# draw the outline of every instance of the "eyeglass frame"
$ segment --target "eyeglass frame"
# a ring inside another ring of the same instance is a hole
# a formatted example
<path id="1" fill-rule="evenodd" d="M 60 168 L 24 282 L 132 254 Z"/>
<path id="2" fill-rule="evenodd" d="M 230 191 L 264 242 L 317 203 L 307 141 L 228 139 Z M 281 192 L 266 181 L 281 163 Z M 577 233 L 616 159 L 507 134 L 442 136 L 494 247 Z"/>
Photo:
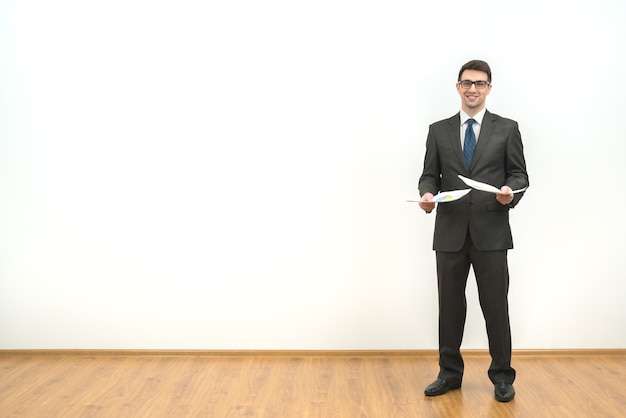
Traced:
<path id="1" fill-rule="evenodd" d="M 492 84 L 488 81 L 484 80 L 478 80 L 474 81 L 468 80 L 459 80 L 458 83 L 459 86 L 464 89 L 470 89 L 473 85 L 478 89 L 483 89 Z M 463 86 L 463 83 L 470 83 L 468 87 Z M 480 87 L 477 83 L 485 83 L 484 86 Z"/>

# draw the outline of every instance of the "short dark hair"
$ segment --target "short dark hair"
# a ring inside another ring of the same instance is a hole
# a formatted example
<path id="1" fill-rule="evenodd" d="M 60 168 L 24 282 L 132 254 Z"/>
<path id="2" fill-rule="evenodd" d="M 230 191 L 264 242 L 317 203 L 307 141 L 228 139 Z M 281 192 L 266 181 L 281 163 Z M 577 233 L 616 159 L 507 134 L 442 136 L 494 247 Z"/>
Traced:
<path id="1" fill-rule="evenodd" d="M 477 60 L 472 60 L 463 65 L 460 70 L 458 77 L 458 81 L 462 81 L 461 80 L 462 75 L 465 70 L 472 70 L 481 71 L 486 73 L 488 77 L 488 82 L 491 82 L 491 70 L 489 66 L 485 61 Z"/>

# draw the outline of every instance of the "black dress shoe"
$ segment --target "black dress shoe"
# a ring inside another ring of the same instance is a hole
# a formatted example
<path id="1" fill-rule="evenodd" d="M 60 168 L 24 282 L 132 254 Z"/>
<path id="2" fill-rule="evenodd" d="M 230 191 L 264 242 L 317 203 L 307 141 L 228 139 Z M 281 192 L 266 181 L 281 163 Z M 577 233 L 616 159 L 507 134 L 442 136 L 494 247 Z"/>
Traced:
<path id="1" fill-rule="evenodd" d="M 437 378 L 433 383 L 427 386 L 424 392 L 425 396 L 435 396 L 442 395 L 446 393 L 451 390 L 459 389 L 461 387 L 461 383 L 452 383 L 444 379 Z"/>
<path id="2" fill-rule="evenodd" d="M 498 383 L 494 385 L 494 389 L 495 399 L 500 402 L 508 402 L 513 399 L 515 395 L 515 391 L 511 383 Z"/>

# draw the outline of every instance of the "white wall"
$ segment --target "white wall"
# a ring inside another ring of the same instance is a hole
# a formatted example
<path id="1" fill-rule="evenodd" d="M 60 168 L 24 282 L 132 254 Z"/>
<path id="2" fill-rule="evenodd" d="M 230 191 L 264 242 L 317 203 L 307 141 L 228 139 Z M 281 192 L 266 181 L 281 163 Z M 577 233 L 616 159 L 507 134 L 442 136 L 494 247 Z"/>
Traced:
<path id="1" fill-rule="evenodd" d="M 0 348 L 245 349 L 428 349 L 437 347 L 434 256 L 431 245 L 434 218 L 404 200 L 416 197 L 428 124 L 456 113 L 460 103 L 454 87 L 459 66 L 473 57 L 488 60 L 495 74 L 488 109 L 520 121 L 532 187 L 511 215 L 516 249 L 510 253 L 512 326 L 515 348 L 622 348 L 626 346 L 626 291 L 624 198 L 625 132 L 626 5 L 613 0 L 504 2 L 418 1 L 283 1 L 5 0 L 0 5 Z M 468 282 L 469 314 L 464 347 L 486 348 L 486 338 L 473 279 Z"/>

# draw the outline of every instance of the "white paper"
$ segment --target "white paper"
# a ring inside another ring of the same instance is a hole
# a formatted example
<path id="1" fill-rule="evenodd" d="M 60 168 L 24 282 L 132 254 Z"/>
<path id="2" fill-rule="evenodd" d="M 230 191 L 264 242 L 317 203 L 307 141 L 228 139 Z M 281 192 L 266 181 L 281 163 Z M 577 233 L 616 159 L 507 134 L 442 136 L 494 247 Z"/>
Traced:
<path id="1" fill-rule="evenodd" d="M 471 191 L 471 189 L 465 189 L 461 190 L 455 190 L 442 192 L 435 195 L 431 201 L 421 200 L 407 200 L 407 202 L 440 203 L 444 203 L 454 201 L 460 199 Z"/>
<path id="2" fill-rule="evenodd" d="M 487 192 L 498 194 L 507 194 L 503 193 L 499 189 L 494 186 L 467 178 L 461 175 L 457 176 L 467 185 L 475 189 Z M 512 191 L 512 194 L 518 193 L 526 190 L 527 187 Z"/>

